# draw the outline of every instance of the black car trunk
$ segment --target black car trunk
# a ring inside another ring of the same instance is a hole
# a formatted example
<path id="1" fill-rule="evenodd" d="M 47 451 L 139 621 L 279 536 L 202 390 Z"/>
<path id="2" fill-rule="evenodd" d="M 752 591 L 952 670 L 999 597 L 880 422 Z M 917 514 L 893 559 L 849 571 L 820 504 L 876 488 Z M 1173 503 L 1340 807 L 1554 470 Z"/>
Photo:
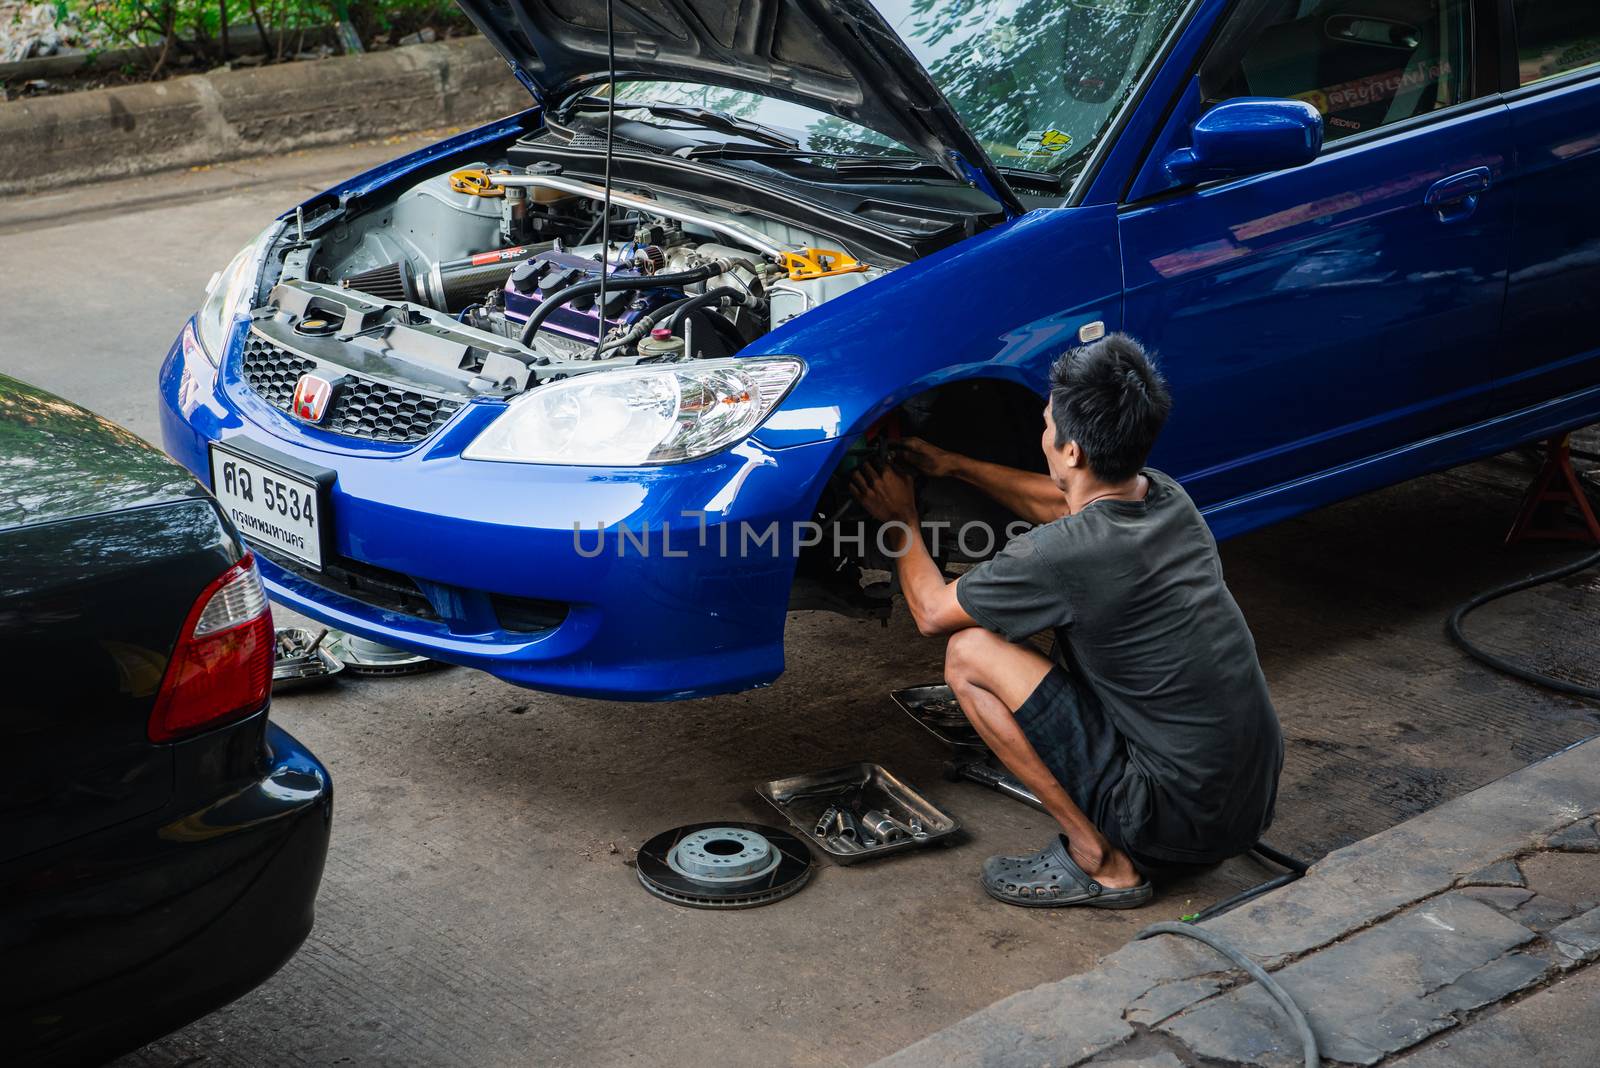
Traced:
<path id="1" fill-rule="evenodd" d="M 24 855 L 161 807 L 174 792 L 172 747 L 152 744 L 147 735 L 149 716 L 179 630 L 200 592 L 238 557 L 241 550 L 191 476 L 140 440 L 84 411 L 0 375 L 0 674 L 6 690 L 0 705 L 0 750 L 27 758 L 12 760 L 0 782 L 0 861 Z"/>

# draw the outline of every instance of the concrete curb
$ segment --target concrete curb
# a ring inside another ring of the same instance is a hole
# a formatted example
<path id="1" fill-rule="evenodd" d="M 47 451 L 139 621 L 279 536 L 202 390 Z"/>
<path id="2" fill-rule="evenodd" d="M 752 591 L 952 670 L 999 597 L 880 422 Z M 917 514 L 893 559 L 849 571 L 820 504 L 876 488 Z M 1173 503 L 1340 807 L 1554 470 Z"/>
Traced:
<path id="1" fill-rule="evenodd" d="M 162 82 L 0 103 L 0 196 L 32 191 L 69 182 L 127 176 L 385 136 L 423 128 L 476 125 L 529 107 L 531 98 L 487 41 L 474 37 L 375 53 L 184 77 Z"/>
<path id="2" fill-rule="evenodd" d="M 1453 909 L 1479 912 L 1478 928 L 1498 921 L 1491 909 L 1454 899 L 1456 886 L 1492 882 L 1487 870 L 1520 853 L 1548 847 L 1600 853 L 1593 815 L 1600 812 L 1600 739 L 1589 740 L 1326 857 L 1305 878 L 1206 924 L 1285 980 L 1332 948 L 1380 933 L 1387 939 L 1421 911 Z M 1255 1056 L 1229 1056 L 1217 1035 L 1230 1031 L 1218 1019 L 1241 1016 L 1237 1002 L 1259 996 L 1257 1025 L 1264 1032 L 1283 1028 L 1257 989 L 1225 993 L 1188 1015 L 1180 1015 L 1218 994 L 1219 959 L 1210 949 L 1169 934 L 1123 946 L 1089 971 L 1013 995 L 879 1062 L 878 1068 L 919 1068 L 923 1065 L 991 1067 L 1082 1064 L 1103 1053 L 1110 1059 L 1152 1027 L 1188 1041 L 1190 1051 L 1215 1059 L 1257 1064 Z M 1545 936 L 1568 961 L 1547 950 L 1545 959 L 1490 960 L 1524 985 L 1600 954 L 1600 909 L 1591 909 L 1570 933 L 1558 928 Z M 1393 1049 L 1359 1047 L 1345 1035 L 1342 1059 L 1371 1063 L 1427 1036 L 1427 1029 L 1398 1039 Z M 1298 1052 L 1279 1048 L 1261 1059 L 1275 1064 Z M 1566 837 L 1589 836 L 1575 845 L 1556 833 L 1566 827 Z M 1356 971 L 1349 966 L 1338 969 L 1348 980 Z M 1444 921 L 1422 916 L 1433 927 Z"/>

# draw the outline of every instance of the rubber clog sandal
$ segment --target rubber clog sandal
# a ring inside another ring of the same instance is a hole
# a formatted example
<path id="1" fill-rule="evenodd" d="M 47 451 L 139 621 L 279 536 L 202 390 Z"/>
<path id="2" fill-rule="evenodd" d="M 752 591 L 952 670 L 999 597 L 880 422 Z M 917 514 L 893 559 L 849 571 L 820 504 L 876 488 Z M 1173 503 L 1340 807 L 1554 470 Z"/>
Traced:
<path id="1" fill-rule="evenodd" d="M 1107 888 L 1088 876 L 1069 856 L 1064 837 L 1058 835 L 1044 850 L 1028 856 L 998 856 L 989 858 L 984 864 L 981 879 L 984 889 L 991 897 L 1011 905 L 1040 908 L 1079 906 L 1114 909 L 1137 908 L 1149 902 L 1154 894 L 1149 880 L 1128 888 Z"/>

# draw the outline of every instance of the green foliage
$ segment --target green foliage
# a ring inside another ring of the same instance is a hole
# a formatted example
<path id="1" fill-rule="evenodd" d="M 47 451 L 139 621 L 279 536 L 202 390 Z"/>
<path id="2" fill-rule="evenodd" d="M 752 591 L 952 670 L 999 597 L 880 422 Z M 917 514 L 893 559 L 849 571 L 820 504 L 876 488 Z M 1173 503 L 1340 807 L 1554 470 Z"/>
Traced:
<path id="1" fill-rule="evenodd" d="M 254 27 L 246 36 L 251 46 L 258 38 L 268 42 L 268 59 L 281 60 L 305 47 L 305 32 L 335 26 L 342 18 L 353 26 L 359 39 L 394 38 L 429 25 L 440 29 L 464 30 L 471 26 L 451 0 L 289 0 L 56 0 L 58 21 L 70 18 L 86 30 L 118 44 L 139 47 L 147 51 L 145 67 L 151 75 L 158 75 L 179 55 L 187 55 L 200 64 L 218 64 L 240 51 L 239 26 Z M 224 39 L 229 25 L 236 36 L 231 44 Z"/>

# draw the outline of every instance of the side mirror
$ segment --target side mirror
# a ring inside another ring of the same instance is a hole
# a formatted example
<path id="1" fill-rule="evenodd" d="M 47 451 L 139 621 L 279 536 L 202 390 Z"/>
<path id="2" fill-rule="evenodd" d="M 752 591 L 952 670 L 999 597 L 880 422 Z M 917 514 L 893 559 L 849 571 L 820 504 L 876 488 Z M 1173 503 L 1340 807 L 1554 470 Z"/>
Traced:
<path id="1" fill-rule="evenodd" d="M 1191 147 L 1174 150 L 1164 158 L 1163 165 L 1170 178 L 1184 185 L 1214 179 L 1245 176 L 1303 165 L 1315 159 L 1322 148 L 1324 129 L 1322 117 L 1313 105 L 1299 100 L 1245 97 L 1220 103 L 1200 117 L 1192 128 Z"/>

